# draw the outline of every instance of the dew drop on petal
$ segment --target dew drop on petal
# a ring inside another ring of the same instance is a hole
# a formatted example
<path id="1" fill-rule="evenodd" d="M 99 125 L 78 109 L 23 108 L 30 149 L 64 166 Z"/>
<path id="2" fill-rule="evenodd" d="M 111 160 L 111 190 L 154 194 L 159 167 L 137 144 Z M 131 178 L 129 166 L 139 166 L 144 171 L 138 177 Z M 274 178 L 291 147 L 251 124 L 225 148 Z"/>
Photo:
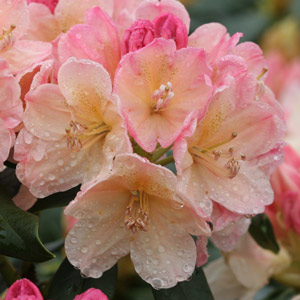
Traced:
<path id="1" fill-rule="evenodd" d="M 152 285 L 155 289 L 159 289 L 163 287 L 163 285 L 164 285 L 162 280 L 159 278 L 153 278 L 152 281 Z"/>
<path id="2" fill-rule="evenodd" d="M 73 237 L 72 239 L 71 237 L 71 243 L 75 244 L 76 242 L 77 244 L 77 239 Z"/>
<path id="3" fill-rule="evenodd" d="M 82 249 L 81 247 L 81 253 L 86 254 L 88 252 L 88 248 L 87 247 L 83 247 Z"/>

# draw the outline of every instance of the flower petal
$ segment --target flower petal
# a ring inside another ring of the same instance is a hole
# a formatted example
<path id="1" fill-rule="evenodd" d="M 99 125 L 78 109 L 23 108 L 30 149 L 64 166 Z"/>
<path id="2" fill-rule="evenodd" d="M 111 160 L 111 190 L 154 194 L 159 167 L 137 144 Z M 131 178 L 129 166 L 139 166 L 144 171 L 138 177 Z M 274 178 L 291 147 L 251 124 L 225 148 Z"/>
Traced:
<path id="1" fill-rule="evenodd" d="M 63 138 L 59 140 L 51 141 L 44 141 L 28 134 L 24 128 L 18 136 L 15 148 L 15 159 L 20 161 L 17 168 L 17 175 L 20 181 L 28 187 L 33 195 L 39 198 L 42 198 L 54 193 L 67 190 L 82 183 L 90 180 L 99 175 L 105 176 L 110 170 L 111 166 L 111 162 L 107 160 L 102 151 L 104 142 L 103 140 L 97 141 L 91 146 L 78 152 L 71 152 L 67 146 L 67 139 Z"/>
<path id="2" fill-rule="evenodd" d="M 86 60 L 82 60 L 78 61 L 71 57 L 68 61 L 63 64 L 58 73 L 58 81 L 60 89 L 76 118 L 80 120 L 84 120 L 87 124 L 94 122 L 99 123 L 103 118 L 103 112 L 111 97 L 112 86 L 110 76 L 101 64 Z"/>
<path id="3" fill-rule="evenodd" d="M 119 36 L 117 27 L 109 16 L 102 10 L 98 6 L 86 11 L 85 18 L 85 22 L 90 25 L 96 28 L 100 32 L 102 43 L 103 41 L 104 52 L 106 57 L 106 61 L 108 66 L 104 65 L 104 66 L 109 72 L 113 76 L 114 73 L 121 58 L 121 44 Z"/>
<path id="4" fill-rule="evenodd" d="M 63 31 L 65 32 L 74 25 L 83 23 L 84 15 L 87 9 L 97 6 L 101 7 L 108 15 L 112 15 L 113 9 L 113 1 L 101 0 L 84 0 L 86 1 L 78 0 L 60 0 L 57 5 L 55 11 L 55 15 L 59 21 Z"/>
<path id="5" fill-rule="evenodd" d="M 32 195 L 29 190 L 25 185 L 21 185 L 19 191 L 16 196 L 12 197 L 14 198 L 12 199 L 15 204 L 15 205 L 24 210 L 28 210 L 29 209 L 34 205 L 37 200 L 37 198 Z"/>
<path id="6" fill-rule="evenodd" d="M 73 265 L 81 270 L 84 275 L 94 278 L 99 278 L 103 272 L 109 269 L 116 263 L 119 258 L 129 253 L 129 234 L 124 227 L 124 215 L 130 196 L 129 191 L 123 187 L 122 182 L 112 179 L 110 179 L 90 186 L 82 192 L 78 194 L 77 198 L 66 208 L 65 213 L 79 219 L 69 233 L 66 239 L 66 253 L 68 258 Z"/>
<path id="7" fill-rule="evenodd" d="M 29 18 L 27 4 L 26 0 L 13 0 L 9 1 L 5 0 L 1 0 L 0 3 L 1 10 L 0 13 L 0 29 L 4 28 L 7 30 L 9 29 L 11 25 L 15 25 L 16 27 L 13 32 L 14 36 L 18 39 L 23 36 L 27 29 L 29 24 Z"/>
<path id="8" fill-rule="evenodd" d="M 177 181 L 176 177 L 171 171 L 166 168 L 149 162 L 147 159 L 143 158 L 136 154 L 122 154 L 117 156 L 114 162 L 114 173 L 117 175 L 122 177 L 124 181 L 128 183 L 130 190 L 139 190 L 142 186 L 144 191 L 148 194 L 169 199 L 173 199 Z"/>
<path id="9" fill-rule="evenodd" d="M 65 129 L 68 128 L 71 120 L 71 115 L 63 97 L 57 85 L 51 84 L 44 84 L 39 86 L 35 89 L 26 94 L 26 99 L 27 107 L 25 112 L 23 121 L 27 130 L 28 130 L 33 134 L 41 139 L 50 141 L 59 140 L 66 135 Z"/>
<path id="10" fill-rule="evenodd" d="M 208 254 L 207 245 L 208 241 L 207 237 L 201 236 L 197 238 L 197 267 L 200 267 L 206 263 L 208 259 Z"/>
<path id="11" fill-rule="evenodd" d="M 155 219 L 151 220 L 151 224 L 148 231 L 144 232 L 141 231 L 137 232 L 136 237 L 131 243 L 131 258 L 134 264 L 136 271 L 142 278 L 156 289 L 165 288 L 170 288 L 174 286 L 179 282 L 186 280 L 191 276 L 194 270 L 196 261 L 196 246 L 191 236 L 183 229 L 179 225 L 175 224 L 166 223 L 164 219 L 156 215 L 155 214 Z M 154 214 L 150 212 L 152 217 Z"/>
<path id="12" fill-rule="evenodd" d="M 196 173 L 197 177 L 193 179 L 203 184 L 203 190 L 208 192 L 205 194 L 212 200 L 217 202 L 228 209 L 239 214 L 254 214 L 263 213 L 265 206 L 271 204 L 273 200 L 273 192 L 268 178 L 262 171 L 255 167 L 251 167 L 247 162 L 242 162 L 239 173 L 232 179 L 217 176 L 209 170 L 198 165 Z"/>
<path id="13" fill-rule="evenodd" d="M 11 71 L 15 74 L 22 71 L 27 68 L 28 68 L 34 64 L 42 61 L 50 56 L 52 48 L 51 44 L 49 43 L 38 41 L 23 40 L 19 40 L 15 42 L 13 47 L 6 51 L 1 53 L 1 56 L 7 60 L 9 64 Z"/>
<path id="14" fill-rule="evenodd" d="M 2 170 L 3 166 L 3 161 L 4 163 L 7 159 L 10 151 L 10 149 L 13 145 L 15 140 L 15 135 L 13 131 L 9 129 L 4 125 L 4 121 L 0 118 L 0 163 L 0 170 Z"/>
<path id="15" fill-rule="evenodd" d="M 120 59 L 120 41 L 113 39 L 114 35 L 106 36 L 107 32 L 102 29 L 101 31 L 97 28 L 91 25 L 83 24 L 77 24 L 72 27 L 67 33 L 62 36 L 59 42 L 58 48 L 59 54 L 59 58 L 62 63 L 72 56 L 78 59 L 89 59 L 93 61 L 97 62 L 103 65 L 108 72 L 113 76 L 115 70 Z"/>
<path id="16" fill-rule="evenodd" d="M 39 3 L 32 2 L 28 7 L 29 11 L 30 21 L 29 29 L 26 32 L 24 39 L 29 40 L 35 40 L 40 41 L 49 42 L 53 40 L 58 36 L 61 31 L 58 22 L 47 6 Z"/>
<path id="17" fill-rule="evenodd" d="M 203 25 L 199 27 L 193 32 L 189 38 L 188 46 L 198 48 L 203 48 L 208 54 L 208 59 L 210 63 L 216 63 L 221 57 L 225 55 L 230 54 L 233 48 L 238 42 L 242 34 L 237 33 L 231 37 L 227 32 L 226 27 L 221 24 L 217 23 L 209 23 Z"/>

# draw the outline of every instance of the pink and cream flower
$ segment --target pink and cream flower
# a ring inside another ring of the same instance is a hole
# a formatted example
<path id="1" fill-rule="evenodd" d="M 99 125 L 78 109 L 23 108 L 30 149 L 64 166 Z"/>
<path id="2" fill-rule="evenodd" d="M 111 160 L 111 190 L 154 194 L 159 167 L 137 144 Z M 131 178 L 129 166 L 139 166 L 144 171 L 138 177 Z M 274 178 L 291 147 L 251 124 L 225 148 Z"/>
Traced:
<path id="1" fill-rule="evenodd" d="M 178 174 L 180 178 L 178 188 L 192 200 L 197 203 L 205 215 L 209 216 L 212 212 L 214 201 L 231 211 L 238 214 L 251 215 L 263 212 L 265 206 L 273 202 L 273 192 L 269 180 L 270 169 L 278 164 L 278 145 L 284 134 L 285 128 L 282 114 L 278 110 L 275 98 L 271 99 L 268 90 L 258 97 L 256 86 L 258 81 L 251 75 L 245 74 L 235 78 L 231 76 L 231 81 L 225 89 L 214 96 L 203 119 L 198 122 L 195 132 L 192 136 L 178 140 L 174 146 L 174 153 Z"/>
<path id="2" fill-rule="evenodd" d="M 22 120 L 23 109 L 21 100 L 20 99 L 20 87 L 8 68 L 8 64 L 4 59 L 0 59 L 0 170 L 2 170 L 4 163 L 8 157 L 11 148 L 15 142 L 15 135 L 14 128 L 16 128 Z"/>
<path id="3" fill-rule="evenodd" d="M 110 171 L 112 162 L 117 153 L 131 152 L 131 146 L 118 109 L 118 97 L 112 94 L 112 84 L 108 73 L 101 65 L 94 62 L 84 60 L 78 61 L 71 58 L 60 69 L 58 75 L 58 84 L 43 84 L 26 94 L 26 108 L 23 121 L 25 127 L 20 133 L 16 142 L 15 159 L 20 162 L 17 167 L 17 176 L 30 190 L 37 197 L 44 197 L 53 193 L 69 189 L 98 175 Z"/>
<path id="4" fill-rule="evenodd" d="M 116 72 L 114 84 L 114 90 L 120 97 L 121 108 L 127 124 L 129 133 L 145 151 L 151 152 L 155 149 L 158 143 L 164 148 L 170 146 L 183 132 L 189 130 L 194 119 L 204 115 L 212 90 L 210 79 L 211 71 L 206 63 L 206 57 L 204 51 L 199 49 L 187 48 L 176 50 L 175 41 L 158 38 L 145 47 L 135 52 L 128 53 L 121 61 Z M 188 67 L 189 72 L 186 71 Z"/>
<path id="5" fill-rule="evenodd" d="M 210 228 L 203 218 L 192 209 L 185 200 L 184 196 L 176 193 L 176 176 L 166 168 L 151 163 L 146 159 L 134 154 L 121 154 L 115 158 L 113 173 L 105 179 L 97 180 L 83 186 L 81 191 L 65 210 L 65 213 L 79 219 L 66 237 L 66 254 L 72 265 L 80 269 L 83 274 L 89 277 L 97 278 L 101 276 L 103 272 L 109 269 L 116 263 L 118 259 L 130 253 L 133 263 L 138 274 L 155 288 L 168 288 L 174 286 L 178 282 L 186 280 L 192 275 L 196 261 L 196 246 L 191 235 L 210 235 Z"/>
<path id="6" fill-rule="evenodd" d="M 26 0 L 13 0 L 9 1 L 5 0 L 1 0 L 0 3 L 1 10 L 0 11 L 0 27 L 2 31 L 0 34 L 0 56 L 8 61 L 11 71 L 15 74 L 22 71 L 36 63 L 41 61 L 50 56 L 52 47 L 51 44 L 39 41 L 34 41 L 23 39 L 29 27 L 29 14 Z"/>

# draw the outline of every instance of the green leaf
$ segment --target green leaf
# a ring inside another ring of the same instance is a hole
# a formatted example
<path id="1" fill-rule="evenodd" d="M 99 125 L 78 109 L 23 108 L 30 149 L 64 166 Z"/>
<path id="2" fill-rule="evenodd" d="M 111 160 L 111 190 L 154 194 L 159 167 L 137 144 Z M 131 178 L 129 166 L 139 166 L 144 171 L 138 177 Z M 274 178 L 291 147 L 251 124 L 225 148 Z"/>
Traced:
<path id="1" fill-rule="evenodd" d="M 99 279 L 87 278 L 82 277 L 79 270 L 76 270 L 69 262 L 66 258 L 61 265 L 56 273 L 54 277 L 51 285 L 49 291 L 47 299 L 58 300 L 73 300 L 75 296 L 82 293 L 90 288 L 94 288 L 99 289 L 109 297 L 111 300 L 114 294 L 117 282 L 117 264 L 112 268 L 104 273 Z"/>
<path id="2" fill-rule="evenodd" d="M 198 300 L 202 299 L 209 300 L 215 300 L 211 292 L 204 273 L 202 269 L 198 268 L 195 272 L 191 279 L 191 280 L 178 283 L 175 287 L 168 289 L 154 290 L 153 288 L 153 293 L 155 300 Z"/>
<path id="3" fill-rule="evenodd" d="M 80 189 L 80 186 L 77 186 L 67 191 L 56 193 L 42 199 L 38 199 L 38 200 L 35 204 L 29 211 L 33 213 L 39 212 L 46 209 L 61 207 L 64 207 L 68 205 L 70 201 L 71 201 L 75 198 L 77 194 Z"/>
<path id="4" fill-rule="evenodd" d="M 252 218 L 251 224 L 249 228 L 249 231 L 251 235 L 255 240 L 262 248 L 270 250 L 274 252 L 274 253 L 278 253 L 280 249 L 275 237 L 273 230 L 272 225 L 268 218 L 265 214 L 260 214 Z"/>
<path id="5" fill-rule="evenodd" d="M 51 252 L 49 252 L 41 242 L 38 234 L 39 224 L 39 217 L 24 211 L 17 207 L 15 205 L 12 200 L 8 197 L 5 191 L 0 186 L 0 253 L 4 255 L 17 258 L 28 261 L 37 262 L 41 262 L 46 261 L 55 257 Z"/>

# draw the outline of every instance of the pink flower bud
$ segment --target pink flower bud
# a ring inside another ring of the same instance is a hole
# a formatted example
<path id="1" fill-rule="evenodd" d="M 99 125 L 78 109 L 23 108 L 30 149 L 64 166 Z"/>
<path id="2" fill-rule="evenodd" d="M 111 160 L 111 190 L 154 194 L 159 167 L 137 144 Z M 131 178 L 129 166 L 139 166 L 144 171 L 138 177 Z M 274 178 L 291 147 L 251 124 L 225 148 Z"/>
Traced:
<path id="1" fill-rule="evenodd" d="M 43 298 L 39 290 L 36 285 L 31 282 L 30 280 L 26 279 L 20 279 L 22 280 L 18 280 L 9 288 L 4 300 L 43 300 Z"/>
<path id="2" fill-rule="evenodd" d="M 154 30 L 153 23 L 148 20 L 142 20 L 138 19 L 140 20 L 135 21 L 131 27 L 126 30 L 123 38 L 122 45 L 122 50 L 123 54 L 125 54 L 129 52 L 133 52 L 141 48 L 142 48 L 154 40 Z"/>
<path id="3" fill-rule="evenodd" d="M 300 234 L 300 194 L 295 192 L 289 192 L 285 194 L 282 204 L 282 209 L 285 221 L 287 228 L 292 228 L 299 236 Z"/>
<path id="4" fill-rule="evenodd" d="M 274 197 L 275 201 L 272 205 L 268 206 L 266 211 L 272 222 L 276 235 L 280 238 L 287 236 L 287 229 L 291 229 L 300 235 L 300 157 L 290 146 L 286 146 L 284 150 L 285 154 L 285 159 L 283 163 L 277 167 L 271 177 L 271 182 L 274 192 Z M 282 222 L 278 221 L 279 216 L 282 216 Z"/>
<path id="5" fill-rule="evenodd" d="M 27 0 L 28 5 L 29 4 L 33 2 L 36 3 L 44 4 L 45 5 L 49 8 L 52 13 L 54 13 L 55 8 L 58 2 L 58 0 Z"/>
<path id="6" fill-rule="evenodd" d="M 108 298 L 103 292 L 98 289 L 90 288 L 90 289 L 81 294 L 76 296 L 74 299 L 75 300 L 108 300 Z"/>
<path id="7" fill-rule="evenodd" d="M 182 48 L 187 47 L 188 41 L 188 34 L 187 29 L 185 25 L 181 19 L 174 15 L 170 13 L 166 13 L 161 15 L 154 19 L 153 24 L 154 24 L 155 36 L 156 38 L 161 37 L 167 39 L 172 39 L 176 42 L 177 49 L 181 49 Z"/>

